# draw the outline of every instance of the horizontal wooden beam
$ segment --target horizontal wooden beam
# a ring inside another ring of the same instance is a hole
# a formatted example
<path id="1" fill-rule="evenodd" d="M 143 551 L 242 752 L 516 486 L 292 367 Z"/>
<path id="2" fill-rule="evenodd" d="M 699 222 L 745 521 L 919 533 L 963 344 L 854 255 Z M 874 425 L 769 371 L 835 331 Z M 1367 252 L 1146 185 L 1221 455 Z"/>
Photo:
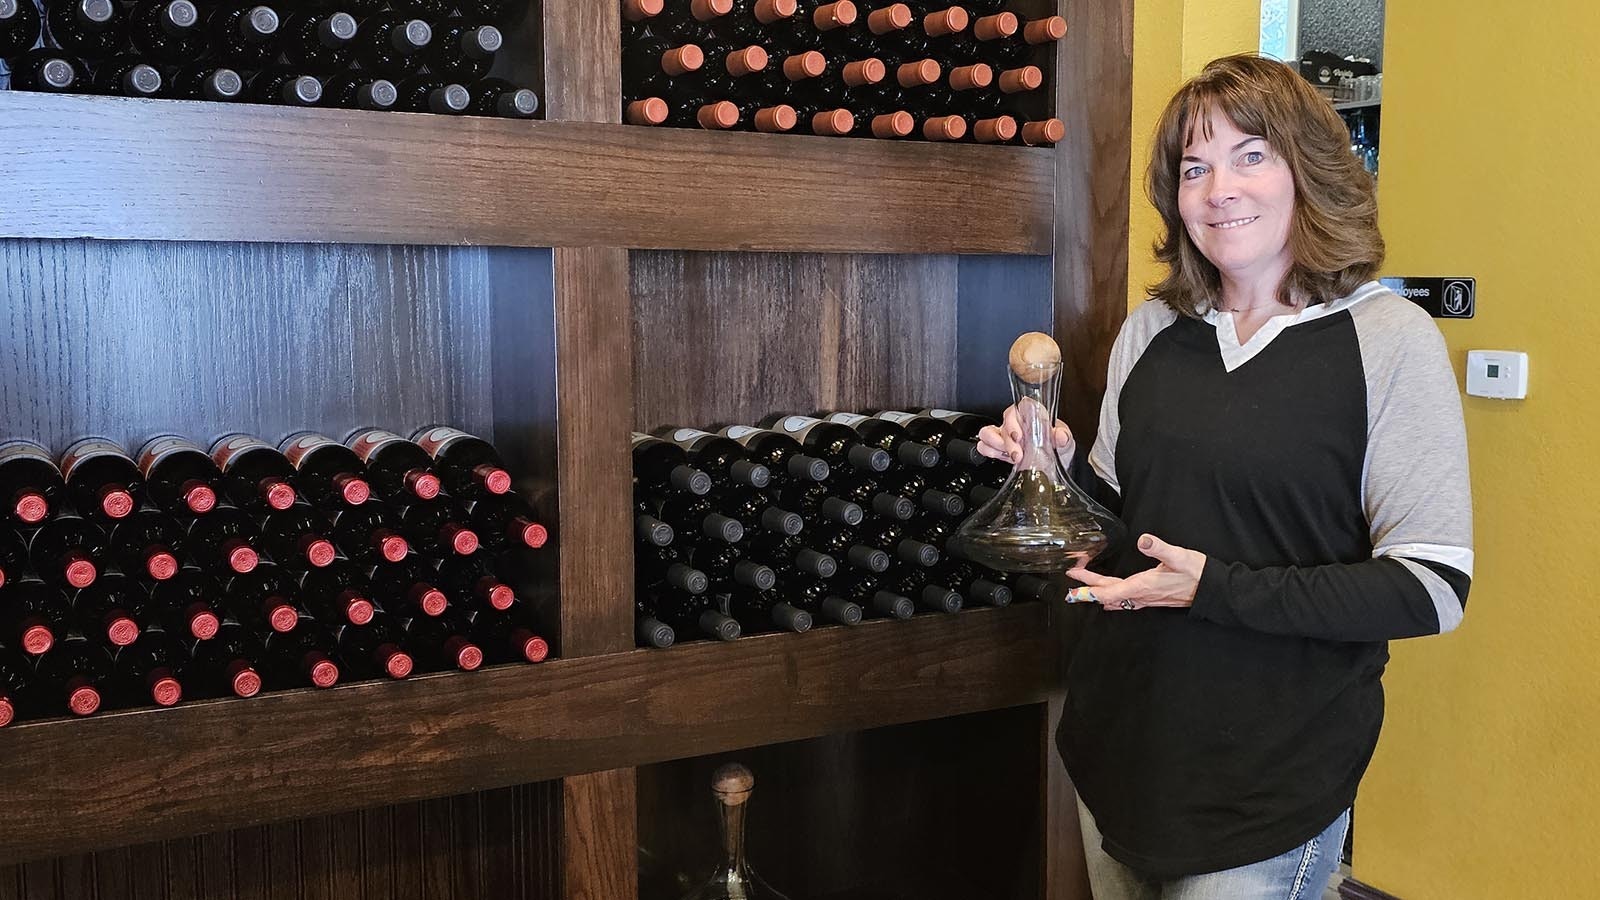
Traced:
<path id="1" fill-rule="evenodd" d="M 1044 702 L 1056 681 L 1054 645 L 1044 605 L 1025 605 L 813 631 L 551 661 L 542 664 L 267 695 L 249 700 L 225 700 L 13 726 L 0 731 L 0 864 L 621 768 L 809 737 Z"/>
<path id="2" fill-rule="evenodd" d="M 582 122 L 532 122 L 485 118 L 0 92 L 8 151 L 0 156 L 0 237 L 549 246 L 845 252 L 1049 254 L 1053 247 L 1054 157 L 1048 149 L 937 144 L 650 128 Z"/>

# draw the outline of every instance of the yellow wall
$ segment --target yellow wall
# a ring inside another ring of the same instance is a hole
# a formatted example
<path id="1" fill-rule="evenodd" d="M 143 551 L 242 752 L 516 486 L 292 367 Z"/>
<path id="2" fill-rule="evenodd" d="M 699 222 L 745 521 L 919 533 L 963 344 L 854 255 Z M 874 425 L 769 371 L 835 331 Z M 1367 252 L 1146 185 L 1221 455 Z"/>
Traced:
<path id="1" fill-rule="evenodd" d="M 1355 876 L 1406 900 L 1559 900 L 1600 896 L 1591 867 L 1600 854 L 1600 594 L 1600 405 L 1593 380 L 1600 375 L 1600 110 L 1593 98 L 1600 75 L 1600 14 L 1590 0 L 1553 0 L 1531 5 L 1474 0 L 1412 0 L 1388 4 L 1380 205 L 1391 274 L 1476 276 L 1479 293 L 1475 320 L 1441 323 L 1461 378 L 1467 348 L 1521 349 L 1531 354 L 1530 399 L 1519 403 L 1465 398 L 1475 498 L 1477 572 L 1464 626 L 1451 636 L 1396 643 L 1387 677 L 1388 713 L 1377 757 L 1363 785 L 1356 811 Z M 1130 253 L 1130 299 L 1156 274 L 1147 252 L 1154 225 L 1138 185 L 1150 127 L 1178 76 L 1227 51 L 1258 26 L 1254 5 L 1203 6 L 1196 0 L 1139 0 L 1135 9 L 1134 196 Z"/>

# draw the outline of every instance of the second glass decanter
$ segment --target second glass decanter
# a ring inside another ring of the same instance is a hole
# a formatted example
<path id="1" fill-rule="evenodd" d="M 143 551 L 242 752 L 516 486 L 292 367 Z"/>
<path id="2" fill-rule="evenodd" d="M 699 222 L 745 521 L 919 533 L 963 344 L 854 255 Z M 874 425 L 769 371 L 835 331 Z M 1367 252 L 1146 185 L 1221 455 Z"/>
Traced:
<path id="1" fill-rule="evenodd" d="M 753 792 L 754 778 L 749 769 L 737 762 L 719 767 L 713 775 L 713 793 L 718 803 L 724 858 L 713 875 L 699 887 L 684 896 L 684 900 L 788 900 L 785 896 L 769 886 L 756 874 L 745 859 L 744 848 L 745 823 L 749 800 Z"/>
<path id="2" fill-rule="evenodd" d="M 1009 360 L 1014 403 L 1021 429 L 1021 455 L 999 492 L 964 521 L 948 541 L 947 548 L 956 555 L 999 571 L 1058 574 L 1088 562 L 1122 537 L 1125 529 L 1117 518 L 1085 494 L 1066 473 L 1051 441 L 1063 366 L 1059 346 L 1047 335 L 1033 331 L 1020 336 L 1012 345 Z M 1078 453 L 1088 453 L 1088 447 L 1080 445 Z"/>

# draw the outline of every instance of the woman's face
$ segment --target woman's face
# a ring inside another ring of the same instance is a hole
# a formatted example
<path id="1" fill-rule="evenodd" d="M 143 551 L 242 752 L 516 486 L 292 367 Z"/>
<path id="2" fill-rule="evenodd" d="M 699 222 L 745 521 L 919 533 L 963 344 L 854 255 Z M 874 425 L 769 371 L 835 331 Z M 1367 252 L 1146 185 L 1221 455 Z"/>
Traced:
<path id="1" fill-rule="evenodd" d="M 1270 277 L 1275 284 L 1292 262 L 1288 242 L 1295 201 L 1294 181 L 1287 162 L 1260 136 L 1242 133 L 1224 114 L 1208 113 L 1209 133 L 1197 126 L 1178 166 L 1178 208 L 1192 242 L 1225 277 L 1238 282 Z"/>

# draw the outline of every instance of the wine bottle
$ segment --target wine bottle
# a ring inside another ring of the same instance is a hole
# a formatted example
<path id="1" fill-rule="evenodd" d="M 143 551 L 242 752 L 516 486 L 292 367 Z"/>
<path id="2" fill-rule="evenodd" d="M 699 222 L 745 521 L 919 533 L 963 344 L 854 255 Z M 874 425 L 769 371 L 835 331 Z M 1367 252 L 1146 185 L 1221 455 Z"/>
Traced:
<path id="1" fill-rule="evenodd" d="M 831 49 L 840 54 L 856 58 L 872 57 L 899 44 L 903 32 L 913 24 L 913 12 L 906 3 L 896 2 L 867 13 L 863 22 L 864 27 L 837 29 L 829 34 L 839 36 L 831 42 Z"/>
<path id="2" fill-rule="evenodd" d="M 705 573 L 710 583 L 709 593 L 724 593 L 741 587 L 762 590 L 769 590 L 776 583 L 776 575 L 769 567 L 744 557 L 742 549 L 733 545 L 706 543 L 695 547 L 686 558 L 693 568 Z"/>
<path id="3" fill-rule="evenodd" d="M 64 483 L 59 469 L 48 451 L 42 446 L 27 439 L 11 439 L 0 443 L 0 499 L 4 500 L 5 512 L 15 524 L 25 527 L 35 526 L 45 521 L 64 490 Z M 13 69 L 13 78 L 19 73 Z"/>
<path id="4" fill-rule="evenodd" d="M 935 488 L 923 469 L 903 469 L 885 476 L 881 483 L 883 489 L 911 500 L 923 509 L 940 516 L 959 517 L 966 511 L 965 501 L 958 495 Z"/>
<path id="5" fill-rule="evenodd" d="M 460 502 L 469 502 L 490 495 L 505 494 L 511 490 L 512 479 L 492 445 L 483 439 L 453 428 L 435 425 L 418 429 L 411 438 L 431 456 L 445 488 Z"/>
<path id="6" fill-rule="evenodd" d="M 854 528 L 826 523 L 818 527 L 803 538 L 805 546 L 814 551 L 828 556 L 852 568 L 873 573 L 882 573 L 889 568 L 891 560 L 888 554 L 882 550 L 857 540 Z"/>
<path id="7" fill-rule="evenodd" d="M 776 493 L 776 502 L 779 507 L 796 511 L 802 518 L 813 521 L 826 521 L 851 526 L 860 525 L 866 515 L 862 507 L 854 502 L 835 495 L 830 485 L 808 482 L 792 482 Z"/>
<path id="8" fill-rule="evenodd" d="M 664 0 L 621 0 L 621 44 L 625 48 L 648 35 L 651 20 L 660 15 L 664 9 Z"/>
<path id="9" fill-rule="evenodd" d="M 746 46 L 765 43 L 769 38 L 771 28 L 794 16 L 798 10 L 797 0 L 738 0 L 729 14 L 713 20 L 713 28 L 720 43 L 726 46 Z"/>
<path id="10" fill-rule="evenodd" d="M 297 589 L 291 577 L 275 566 L 263 563 L 247 573 L 236 575 L 228 581 L 225 593 L 219 598 L 219 603 L 226 616 L 238 621 L 264 636 L 269 633 L 286 633 L 294 630 L 304 615 L 296 598 Z"/>
<path id="11" fill-rule="evenodd" d="M 215 463 L 202 447 L 179 435 L 161 434 L 147 440 L 138 453 L 138 465 L 150 499 L 159 507 L 173 515 L 194 516 L 205 514 L 215 506 L 222 475 Z M 237 86 L 238 76 L 232 70 L 197 67 L 180 72 L 174 87 L 185 96 L 192 88 L 189 81 L 198 76 L 201 82 L 200 90 L 227 90 Z"/>
<path id="12" fill-rule="evenodd" d="M 56 514 L 32 535 L 29 545 L 29 555 L 35 574 L 49 583 L 73 589 L 81 589 L 93 583 L 103 569 L 107 548 L 105 534 L 96 524 L 76 515 L 69 507 L 63 506 L 57 510 Z"/>
<path id="13" fill-rule="evenodd" d="M 401 621 L 406 637 L 406 646 L 424 671 L 475 671 L 483 665 L 484 653 L 470 638 L 470 623 L 454 609 L 441 616 L 414 616 Z"/>
<path id="14" fill-rule="evenodd" d="M 49 37 L 52 43 L 67 52 L 91 59 L 99 59 L 112 56 L 121 48 L 125 40 L 127 20 L 121 8 L 114 0 L 47 0 L 44 5 Z"/>
<path id="15" fill-rule="evenodd" d="M 646 547 L 636 552 L 635 559 L 636 573 L 635 580 L 636 592 L 641 593 L 663 590 L 677 590 L 692 594 L 703 594 L 710 586 L 710 580 L 705 573 L 689 565 L 683 552 L 673 547 Z"/>
<path id="16" fill-rule="evenodd" d="M 651 96 L 649 97 L 624 94 L 624 104 L 623 121 L 630 125 L 653 126 L 664 125 L 669 117 L 670 109 L 663 98 Z"/>
<path id="17" fill-rule="evenodd" d="M 1053 145 L 1060 142 L 1065 136 L 1064 122 L 1054 117 L 1041 120 L 1029 121 L 1022 124 L 1019 135 L 1022 143 L 1031 146 L 1040 146 Z"/>
<path id="18" fill-rule="evenodd" d="M 634 479 L 637 488 L 654 493 L 669 493 L 680 492 L 702 496 L 709 493 L 714 483 L 711 475 L 691 464 L 688 451 L 679 444 L 634 431 L 631 436 Z"/>
<path id="19" fill-rule="evenodd" d="M 877 53 L 892 65 L 916 62 L 925 59 L 948 59 L 951 46 L 959 35 L 965 31 L 970 23 L 970 17 L 963 7 L 955 6 L 933 9 L 924 4 L 917 4 L 913 20 L 906 28 L 895 31 Z"/>
<path id="20" fill-rule="evenodd" d="M 812 454 L 826 461 L 832 475 L 841 476 L 845 473 L 872 474 L 887 471 L 893 461 L 885 449 L 868 445 L 855 430 L 846 425 L 808 416 L 773 414 L 761 420 L 761 426 L 789 435 L 799 441 Z"/>
<path id="21" fill-rule="evenodd" d="M 376 566 L 369 573 L 370 590 L 373 597 L 384 610 L 392 615 L 406 617 L 417 611 L 430 616 L 442 615 L 450 604 L 450 598 L 437 586 L 435 574 L 414 559 L 399 563 L 387 563 Z"/>
<path id="22" fill-rule="evenodd" d="M 951 37 L 944 48 L 945 58 L 955 64 L 960 65 L 988 62 L 997 56 L 995 48 L 1014 37 L 1020 28 L 1020 21 L 1014 13 L 1006 11 L 997 11 L 987 14 L 985 10 L 973 9 L 980 15 L 972 21 L 971 28 Z M 966 6 L 975 6 L 969 2 Z"/>
<path id="23" fill-rule="evenodd" d="M 33 694 L 31 672 L 32 668 L 24 658 L 8 650 L 0 649 L 0 728 L 10 724 L 25 711 L 29 697 Z M 6 1 L 0 0 L 0 6 Z"/>
<path id="24" fill-rule="evenodd" d="M 846 412 L 836 412 L 822 417 L 853 428 L 866 444 L 881 448 L 889 453 L 902 465 L 914 467 L 931 468 L 937 465 L 940 459 L 938 451 L 930 446 L 911 439 L 901 427 L 888 421 Z"/>
<path id="25" fill-rule="evenodd" d="M 214 579 L 196 568 L 183 568 L 172 578 L 156 583 L 151 589 L 151 606 L 161 618 L 163 629 L 173 635 L 186 635 L 194 640 L 203 642 L 217 637 L 221 620 L 215 607 L 222 590 Z"/>
<path id="26" fill-rule="evenodd" d="M 281 50 L 286 60 L 296 69 L 307 74 L 327 76 L 347 67 L 353 57 L 353 45 L 359 31 L 357 19 L 347 11 L 302 11 L 291 16 L 281 31 Z"/>
<path id="27" fill-rule="evenodd" d="M 70 633 L 63 636 L 38 662 L 36 670 L 37 682 L 47 699 L 45 708 L 51 711 L 66 711 L 78 716 L 90 716 L 101 707 L 103 689 L 107 688 L 112 672 L 112 660 L 104 646 L 77 633 Z"/>
<path id="28" fill-rule="evenodd" d="M 859 530 L 855 537 L 861 544 L 879 549 L 903 563 L 926 567 L 935 566 L 941 557 L 938 549 L 927 543 L 910 538 L 903 524 L 879 519 L 870 521 Z"/>
<path id="29" fill-rule="evenodd" d="M 858 14 L 857 6 L 850 0 L 835 0 L 829 3 L 818 0 L 799 0 L 796 13 L 774 24 L 769 32 L 771 45 L 788 51 L 803 50 L 829 50 L 829 34 L 854 25 Z"/>
<path id="30" fill-rule="evenodd" d="M 329 521 L 329 534 L 334 543 L 348 559 L 363 565 L 372 565 L 381 561 L 398 562 L 404 560 L 410 551 L 410 544 L 400 532 L 400 524 L 395 513 L 380 501 L 373 500 L 356 507 L 346 507 L 335 512 Z"/>
<path id="31" fill-rule="evenodd" d="M 468 516 L 483 548 L 498 553 L 511 549 L 538 549 L 548 543 L 549 533 L 546 527 L 537 521 L 537 514 L 529 503 L 516 493 L 486 497 L 475 502 L 469 507 Z"/>
<path id="32" fill-rule="evenodd" d="M 664 547 L 672 544 L 676 537 L 675 530 L 669 524 L 654 516 L 659 508 L 657 504 L 647 498 L 635 496 L 635 541 L 642 547 Z"/>
<path id="33" fill-rule="evenodd" d="M 1021 65 L 1034 57 L 1039 49 L 1059 41 L 1066 35 L 1067 27 L 1066 20 L 1058 15 L 1028 21 L 1018 33 L 1009 38 L 992 41 L 986 56 L 991 64 L 1003 67 Z"/>
<path id="34" fill-rule="evenodd" d="M 682 79 L 675 79 L 669 83 L 663 94 L 669 110 L 665 125 L 678 128 L 700 128 L 708 130 L 727 130 L 735 127 L 740 121 L 740 111 L 737 105 L 728 100 L 720 99 L 709 91 L 705 83 Z"/>
<path id="35" fill-rule="evenodd" d="M 450 14 L 456 5 L 452 0 L 395 0 L 390 4 L 395 10 L 409 14 L 426 21 L 437 21 Z M 462 14 L 473 18 L 487 21 L 497 17 L 477 15 L 463 8 Z"/>
<path id="36" fill-rule="evenodd" d="M 994 73 L 992 67 L 980 62 L 967 65 L 959 65 L 952 68 L 943 82 L 930 87 L 922 99 L 924 110 L 937 113 L 963 109 L 969 106 L 969 98 L 976 97 L 994 84 Z"/>
<path id="37" fill-rule="evenodd" d="M 717 512 L 707 498 L 688 495 L 677 495 L 659 499 L 642 497 L 646 509 L 656 517 L 670 525 L 676 534 L 710 537 L 714 542 L 733 544 L 741 541 L 745 533 L 742 524 L 730 517 Z"/>
<path id="38" fill-rule="evenodd" d="M 93 87 L 96 92 L 106 95 L 151 98 L 159 95 L 163 86 L 163 78 L 158 70 L 138 56 L 125 55 L 112 58 L 98 65 Z"/>
<path id="39" fill-rule="evenodd" d="M 415 660 L 404 648 L 405 636 L 391 617 L 383 616 L 361 624 L 335 624 L 332 631 L 337 661 L 355 679 L 391 678 L 404 679 L 415 670 Z"/>
<path id="40" fill-rule="evenodd" d="M 451 498 L 441 497 L 434 500 L 414 502 L 402 511 L 399 522 L 401 532 L 410 544 L 421 553 L 434 556 L 455 555 L 468 556 L 478 551 L 479 541 L 477 533 L 467 525 L 468 517 Z"/>
<path id="41" fill-rule="evenodd" d="M 739 522 L 747 536 L 764 530 L 787 535 L 797 535 L 804 528 L 804 521 L 798 513 L 775 506 L 765 494 L 750 488 L 736 489 L 731 488 L 715 495 L 713 499 L 714 508 L 723 514 Z"/>
<path id="42" fill-rule="evenodd" d="M 110 557 L 123 572 L 149 578 L 158 582 L 173 578 L 186 560 L 182 552 L 182 528 L 168 516 L 156 509 L 147 507 L 139 510 L 113 527 L 109 534 Z"/>
<path id="43" fill-rule="evenodd" d="M 743 426 L 728 426 L 717 433 L 739 442 L 752 454 L 752 458 L 769 469 L 774 484 L 781 484 L 786 478 L 821 482 L 828 479 L 831 470 L 825 460 L 803 452 L 805 448 L 795 439 L 785 434 L 766 429 Z"/>
<path id="44" fill-rule="evenodd" d="M 404 505 L 415 500 L 431 500 L 440 494 L 441 482 L 435 470 L 432 457 L 421 447 L 395 433 L 375 428 L 361 428 L 347 435 L 344 441 L 365 464 L 367 480 L 379 498 L 398 505 Z"/>
<path id="45" fill-rule="evenodd" d="M 635 637 L 637 646 L 664 649 L 673 645 L 677 639 L 675 629 L 660 619 L 657 599 L 661 592 L 647 593 L 640 592 L 635 594 Z"/>
<path id="46" fill-rule="evenodd" d="M 461 15 L 469 19 L 494 23 L 504 26 L 511 17 L 510 13 L 512 9 L 524 9 L 528 7 L 513 7 L 509 0 L 457 0 L 455 5 Z"/>
<path id="47" fill-rule="evenodd" d="M 212 460 L 222 474 L 221 486 L 225 495 L 239 508 L 250 511 L 286 510 L 296 502 L 297 493 L 292 483 L 294 470 L 282 453 L 260 439 L 240 433 L 232 433 L 217 439 L 209 450 Z M 252 93 L 257 91 L 264 73 L 259 73 L 252 81 Z"/>
<path id="48" fill-rule="evenodd" d="M 534 91 L 499 78 L 481 78 L 468 86 L 471 94 L 470 114 L 478 116 L 529 119 L 535 118 L 540 108 L 539 97 Z"/>
<path id="49" fill-rule="evenodd" d="M 434 38 L 425 51 L 425 58 L 429 71 L 439 78 L 463 82 L 475 81 L 487 75 L 504 41 L 501 32 L 492 25 L 476 24 L 459 17 L 449 17 L 434 24 Z"/>
<path id="50" fill-rule="evenodd" d="M 331 77 L 324 86 L 324 105 L 348 109 L 381 110 L 393 110 L 398 102 L 398 91 L 394 83 L 386 79 L 374 78 L 363 72 L 353 70 L 340 73 Z"/>
<path id="51" fill-rule="evenodd" d="M 535 663 L 544 661 L 549 655 L 549 643 L 537 634 L 534 622 L 527 616 L 525 607 L 517 606 L 511 611 L 477 610 L 470 613 L 472 625 L 471 637 L 483 650 L 488 663 L 505 663 L 512 662 Z"/>
<path id="52" fill-rule="evenodd" d="M 265 513 L 260 520 L 260 545 L 276 563 L 288 569 L 322 568 L 331 564 L 336 556 L 336 547 L 328 537 L 329 529 L 327 521 L 310 505 L 302 501 L 287 509 Z"/>
<path id="53" fill-rule="evenodd" d="M 105 438 L 87 437 L 74 442 L 62 454 L 60 469 L 66 484 L 66 495 L 78 509 L 107 523 L 113 523 L 131 514 L 143 497 L 144 485 L 137 464 L 119 445 Z"/>
<path id="54" fill-rule="evenodd" d="M 773 532 L 765 532 L 753 538 L 748 547 L 749 557 L 770 567 L 779 581 L 801 578 L 830 578 L 837 574 L 838 562 L 833 557 L 810 548 L 800 535 L 785 535 Z"/>
<path id="55" fill-rule="evenodd" d="M 332 642 L 313 621 L 307 620 L 288 632 L 275 632 L 266 636 L 262 643 L 268 681 L 276 688 L 310 686 L 321 689 L 333 687 L 340 679 L 339 665 L 334 660 Z"/>
<path id="56" fill-rule="evenodd" d="M 865 511 L 889 520 L 908 521 L 916 514 L 916 505 L 909 499 L 882 489 L 877 480 L 866 476 L 856 476 L 830 485 L 834 496 L 857 505 Z"/>
<path id="57" fill-rule="evenodd" d="M 369 498 L 371 490 L 365 478 L 364 466 L 360 458 L 346 446 L 324 435 L 309 431 L 301 431 L 286 437 L 280 444 L 279 450 L 294 469 L 296 484 L 309 502 L 327 508 L 362 505 Z"/>
<path id="58" fill-rule="evenodd" d="M 885 419 L 898 425 L 914 440 L 932 447 L 939 451 L 946 461 L 962 466 L 975 467 L 983 465 L 987 458 L 978 452 L 978 441 L 965 436 L 951 423 L 929 415 L 895 410 L 884 410 L 876 414 L 876 418 Z"/>
<path id="59" fill-rule="evenodd" d="M 55 48 L 49 47 L 40 47 L 9 60 L 12 90 L 57 93 L 62 93 L 83 90 L 87 77 L 87 69 L 81 61 Z"/>
<path id="60" fill-rule="evenodd" d="M 886 582 L 887 588 L 894 594 L 911 598 L 922 607 L 936 612 L 951 613 L 959 612 L 963 605 L 962 595 L 945 585 L 934 582 L 930 569 L 915 565 L 900 565 L 888 574 Z"/>
<path id="61" fill-rule="evenodd" d="M 41 36 L 41 20 L 37 8 L 31 0 L 0 0 L 0 58 L 11 58 L 32 49 Z"/>
<path id="62" fill-rule="evenodd" d="M 323 88 L 320 80 L 296 68 L 285 66 L 271 66 L 260 70 L 251 80 L 249 88 L 252 96 L 257 102 L 293 106 L 316 106 L 322 104 Z"/>
<path id="63" fill-rule="evenodd" d="M 167 65 L 182 65 L 199 59 L 206 47 L 205 33 L 201 25 L 199 9 L 192 0 L 141 0 L 133 8 L 128 20 L 128 39 L 137 53 L 153 61 Z"/>
<path id="64" fill-rule="evenodd" d="M 393 79 L 405 78 L 423 63 L 422 52 L 432 40 L 432 30 L 426 22 L 397 12 L 388 12 L 369 18 L 363 23 L 354 45 L 354 57 L 364 71 L 378 77 Z"/>
<path id="65" fill-rule="evenodd" d="M 187 552 L 204 568 L 220 577 L 248 573 L 256 567 L 259 561 L 259 553 L 256 547 L 259 537 L 259 531 L 254 521 L 240 510 L 231 506 L 219 506 L 204 516 L 197 518 L 189 524 L 185 544 Z"/>
<path id="66" fill-rule="evenodd" d="M 863 617 L 862 607 L 847 599 L 827 581 L 819 579 L 802 579 L 791 581 L 780 581 L 778 588 L 789 603 L 810 613 L 814 620 L 824 620 L 844 625 L 858 625 Z"/>
<path id="67" fill-rule="evenodd" d="M 857 571 L 837 585 L 841 595 L 862 610 L 864 617 L 879 618 L 909 619 L 915 612 L 915 605 L 911 599 L 886 589 L 880 576 L 871 572 Z"/>
<path id="68" fill-rule="evenodd" d="M 832 105 L 826 101 L 804 100 L 794 104 L 797 120 L 797 133 L 821 136 L 847 136 L 854 131 L 857 117 L 848 109 Z"/>
<path id="69" fill-rule="evenodd" d="M 1008 606 L 1014 597 L 1009 587 L 1002 583 L 991 579 L 975 565 L 964 560 L 947 557 L 937 574 L 938 580 L 963 594 L 966 598 L 974 603 L 998 608 Z"/>
<path id="70" fill-rule="evenodd" d="M 704 64 L 704 51 L 695 44 L 670 40 L 658 35 L 649 35 L 624 47 L 622 57 L 622 76 L 625 90 L 633 89 L 641 95 L 656 94 L 665 90 L 669 79 L 679 78 L 701 69 Z"/>
<path id="71" fill-rule="evenodd" d="M 27 544 L 17 532 L 8 527 L 0 526 L 0 589 L 9 584 L 19 581 L 23 578 L 28 566 L 27 557 Z"/>
<path id="72" fill-rule="evenodd" d="M 739 623 L 718 608 L 714 595 L 708 594 L 693 595 L 679 591 L 664 591 L 649 596 L 648 601 L 656 611 L 654 617 L 671 628 L 676 637 L 694 636 L 726 641 L 736 640 L 742 633 Z"/>
<path id="73" fill-rule="evenodd" d="M 1017 138 L 1018 126 L 1016 119 L 1009 115 L 1000 115 L 984 118 L 975 117 L 970 130 L 974 140 L 981 143 L 1008 143 Z"/>
<path id="74" fill-rule="evenodd" d="M 189 654 L 179 642 L 160 629 L 153 629 L 141 634 L 136 642 L 117 651 L 114 658 L 113 675 L 116 686 L 110 693 L 119 705 L 137 706 L 151 703 L 164 707 L 175 706 L 184 696 L 184 681 L 189 681 Z"/>
<path id="75" fill-rule="evenodd" d="M 35 657 L 45 654 L 67 630 L 67 618 L 68 602 L 59 589 L 37 580 L 21 580 L 8 587 L 4 604 L 0 606 L 1 645 L 14 648 Z"/>
<path id="76" fill-rule="evenodd" d="M 692 43 L 709 52 L 721 43 L 718 33 L 718 24 L 731 13 L 734 5 L 733 0 L 690 0 L 686 5 L 675 4 L 653 20 L 650 29 L 653 33 L 681 43 Z"/>
<path id="77" fill-rule="evenodd" d="M 518 600 L 513 588 L 500 577 L 483 553 L 465 557 L 459 556 L 446 558 L 439 563 L 437 570 L 437 582 L 456 605 L 468 608 L 488 607 L 501 612 L 511 608 Z"/>
<path id="78" fill-rule="evenodd" d="M 221 623 L 217 633 L 212 639 L 198 642 L 193 648 L 192 670 L 195 674 L 195 680 L 205 696 L 234 696 L 248 699 L 259 693 L 262 687 L 260 668 L 263 658 L 263 651 L 255 635 L 238 621 L 226 620 Z"/>
<path id="79" fill-rule="evenodd" d="M 756 634 L 778 632 L 802 633 L 810 630 L 814 623 L 810 613 L 789 603 L 786 597 L 776 590 L 755 591 L 746 589 L 732 592 L 729 596 L 729 609 L 731 616 L 739 623 L 742 634 Z"/>
<path id="80" fill-rule="evenodd" d="M 255 3 L 250 0 L 228 0 L 214 7 L 208 16 L 207 28 L 210 33 L 210 55 L 218 63 L 236 69 L 255 69 L 269 63 L 276 54 L 277 48 L 274 38 L 280 27 L 280 18 L 272 7 Z"/>
<path id="81" fill-rule="evenodd" d="M 344 623 L 363 625 L 371 621 L 376 612 L 364 574 L 349 561 L 339 560 L 326 567 L 309 569 L 300 574 L 298 584 L 300 601 L 317 620 L 333 626 Z"/>

